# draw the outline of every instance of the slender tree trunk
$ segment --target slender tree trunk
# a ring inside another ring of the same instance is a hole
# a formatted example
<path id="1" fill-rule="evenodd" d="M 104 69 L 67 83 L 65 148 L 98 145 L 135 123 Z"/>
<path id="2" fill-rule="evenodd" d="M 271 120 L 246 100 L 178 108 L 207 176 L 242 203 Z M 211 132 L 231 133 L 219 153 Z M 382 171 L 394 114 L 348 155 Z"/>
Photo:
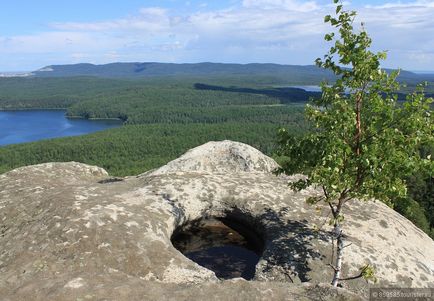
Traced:
<path id="1" fill-rule="evenodd" d="M 362 127 L 361 112 L 362 110 L 363 92 L 360 92 L 361 94 L 357 96 L 356 101 L 356 124 L 355 145 L 355 156 L 360 157 L 362 153 L 361 139 L 363 134 Z M 358 163 L 357 169 L 356 182 L 356 186 L 357 188 L 361 186 L 362 182 L 362 168 Z M 363 90 L 365 89 L 364 87 Z"/>
<path id="2" fill-rule="evenodd" d="M 339 282 L 341 279 L 343 257 L 344 243 L 344 239 L 339 218 L 340 214 L 344 201 L 345 197 L 341 194 L 338 205 L 337 205 L 336 209 L 332 208 L 333 215 L 335 220 L 333 234 L 336 239 L 336 258 L 333 266 L 334 274 L 332 282 L 332 286 L 337 287 Z M 361 116 L 363 96 L 364 87 L 362 92 L 356 96 L 355 113 L 356 111 L 356 132 L 354 138 L 355 142 L 354 149 L 355 154 L 358 158 L 362 153 L 361 145 L 362 129 L 362 123 Z M 360 166 L 358 166 L 357 169 L 356 182 L 355 184 L 358 188 L 362 183 L 362 170 Z"/>
<path id="3" fill-rule="evenodd" d="M 332 282 L 332 286 L 337 287 L 341 276 L 343 257 L 344 241 L 341 226 L 339 222 L 336 222 L 334 226 L 334 234 L 336 237 L 336 258 L 333 269 L 334 269 L 334 274 Z"/>
<path id="4" fill-rule="evenodd" d="M 362 134 L 361 115 L 362 98 L 361 97 L 357 97 L 356 104 L 356 133 L 355 137 L 356 143 L 356 155 L 359 156 L 360 156 L 361 152 L 361 147 L 360 143 Z"/>
<path id="5" fill-rule="evenodd" d="M 343 192 L 340 197 L 337 205 L 334 208 L 331 204 L 330 206 L 332 210 L 334 221 L 333 237 L 336 239 L 336 253 L 335 262 L 331 263 L 332 267 L 334 270 L 334 274 L 333 279 L 331 285 L 337 287 L 339 282 L 341 278 L 342 268 L 343 257 L 344 243 L 344 239 L 341 226 L 341 219 L 340 215 L 345 198 L 345 192 Z"/>

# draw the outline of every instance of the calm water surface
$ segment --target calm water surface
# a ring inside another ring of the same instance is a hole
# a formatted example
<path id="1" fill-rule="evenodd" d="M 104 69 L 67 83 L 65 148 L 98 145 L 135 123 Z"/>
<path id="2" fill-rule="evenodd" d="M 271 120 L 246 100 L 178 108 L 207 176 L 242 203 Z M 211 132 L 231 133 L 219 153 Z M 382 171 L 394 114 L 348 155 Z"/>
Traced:
<path id="1" fill-rule="evenodd" d="M 307 92 L 320 92 L 322 91 L 320 86 L 312 85 L 302 85 L 298 86 L 290 86 L 290 88 L 297 88 L 305 90 Z"/>
<path id="2" fill-rule="evenodd" d="M 29 142 L 60 137 L 82 135 L 110 128 L 122 126 L 122 122 L 114 120 L 100 120 L 66 119 L 64 110 L 28 110 L 24 111 L 0 111 L 0 146 L 4 145 Z"/>
<path id="3" fill-rule="evenodd" d="M 258 239 L 247 238 L 236 230 L 226 225 L 221 221 L 212 218 L 202 220 L 196 223 L 189 228 L 179 232 L 174 235 L 171 240 L 173 245 L 188 258 L 202 266 L 214 272 L 219 279 L 229 279 L 241 277 L 247 280 L 253 279 L 256 267 L 261 255 L 263 247 L 263 242 Z"/>

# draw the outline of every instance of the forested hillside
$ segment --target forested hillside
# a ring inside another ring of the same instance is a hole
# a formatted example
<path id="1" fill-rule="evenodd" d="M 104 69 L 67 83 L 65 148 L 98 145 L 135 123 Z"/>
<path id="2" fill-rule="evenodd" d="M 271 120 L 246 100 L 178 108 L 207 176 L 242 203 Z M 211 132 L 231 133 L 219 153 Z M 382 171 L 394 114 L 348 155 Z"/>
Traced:
<path id="1" fill-rule="evenodd" d="M 277 129 L 281 126 L 289 127 L 300 134 L 308 129 L 303 117 L 304 103 L 310 97 L 318 94 L 306 92 L 300 89 L 287 89 L 268 87 L 266 79 L 252 77 L 248 78 L 214 77 L 199 78 L 181 77 L 156 78 L 143 80 L 109 79 L 81 77 L 72 78 L 12 78 L 0 79 L 0 108 L 7 109 L 52 108 L 67 108 L 67 116 L 87 118 L 118 118 L 123 120 L 126 125 L 122 128 L 80 137 L 58 139 L 22 145 L 16 145 L 0 148 L 0 171 L 5 171 L 19 166 L 50 161 L 66 161 L 73 160 L 100 165 L 115 175 L 137 174 L 165 163 L 192 147 L 214 139 L 232 139 L 246 142 L 271 155 Z M 228 92 L 224 88 L 229 82 L 235 83 Z M 208 89 L 211 85 L 220 89 Z"/>
<path id="2" fill-rule="evenodd" d="M 273 151 L 276 139 L 277 125 L 266 123 L 239 123 L 199 124 L 177 124 L 129 125 L 119 128 L 82 136 L 47 140 L 38 142 L 0 147 L 0 173 L 20 166 L 55 161 L 77 161 L 100 166 L 108 170 L 111 175 L 118 176 L 135 175 L 160 166 L 179 156 L 187 150 L 191 148 L 212 140 L 220 140 L 229 139 L 247 143 L 270 155 Z M 302 132 L 302 128 L 296 124 L 290 127 L 295 131 Z"/>
<path id="3" fill-rule="evenodd" d="M 107 93 L 117 90 L 130 84 L 126 81 L 94 78 L 88 77 L 77 77 L 73 79 L 63 78 L 0 78 L 0 109 L 19 109 L 42 108 L 66 108 L 79 101 L 97 95 L 103 91 Z"/>
<path id="4" fill-rule="evenodd" d="M 111 78 L 137 78 L 163 76 L 216 76 L 220 75 L 249 76 L 253 75 L 258 76 L 271 76 L 282 80 L 304 82 L 318 82 L 324 79 L 333 79 L 332 73 L 320 69 L 313 65 L 306 66 L 292 65 L 266 64 L 233 64 L 211 63 L 177 64 L 169 63 L 137 62 L 135 63 L 114 63 L 102 65 L 85 64 L 59 65 L 48 66 L 33 72 L 34 76 L 39 77 L 60 77 L 83 76 L 93 76 Z"/>
<path id="5" fill-rule="evenodd" d="M 118 118 L 129 124 L 172 123 L 209 123 L 232 122 L 269 122 L 275 124 L 285 124 L 293 108 L 284 104 L 303 103 L 319 93 L 307 92 L 301 89 L 267 86 L 265 79 L 251 77 L 253 84 L 248 85 L 249 80 L 245 78 L 234 79 L 225 77 L 195 78 L 157 78 L 145 80 L 120 80 L 77 77 L 73 78 L 22 78 L 0 79 L 0 109 L 58 108 L 67 108 L 67 116 L 86 118 Z M 226 87 L 228 81 L 239 82 L 237 86 Z M 262 81 L 262 86 L 254 83 Z"/>
<path id="6" fill-rule="evenodd" d="M 109 78 L 137 78 L 166 77 L 170 76 L 183 77 L 223 76 L 260 77 L 271 79 L 275 81 L 283 81 L 286 83 L 301 84 L 309 82 L 317 84 L 323 80 L 333 81 L 335 77 L 331 72 L 321 69 L 314 65 L 296 65 L 262 64 L 255 63 L 249 64 L 233 64 L 211 63 L 207 62 L 203 63 L 184 64 L 145 62 L 135 62 L 131 63 L 113 63 L 101 65 L 87 64 L 57 65 L 48 66 L 40 69 L 33 72 L 34 76 L 39 77 L 58 77 L 91 76 Z M 403 70 L 399 76 L 399 80 L 410 85 L 414 85 L 423 81 L 434 82 L 434 74 L 418 74 Z"/>

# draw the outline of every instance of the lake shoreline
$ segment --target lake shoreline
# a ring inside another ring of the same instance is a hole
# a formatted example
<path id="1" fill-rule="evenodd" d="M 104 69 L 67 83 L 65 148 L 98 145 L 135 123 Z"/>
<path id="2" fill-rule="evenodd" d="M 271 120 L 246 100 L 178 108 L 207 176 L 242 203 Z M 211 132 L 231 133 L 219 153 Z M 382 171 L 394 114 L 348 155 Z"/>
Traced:
<path id="1" fill-rule="evenodd" d="M 20 111 L 60 111 L 62 110 L 67 111 L 67 109 L 65 108 L 1 108 L 0 106 L 0 111 L 3 112 Z"/>
<path id="2" fill-rule="evenodd" d="M 69 116 L 66 114 L 67 110 L 66 108 L 0 108 L 0 112 L 6 112 L 23 111 L 27 111 L 25 112 L 32 111 L 65 111 L 65 117 L 69 119 L 80 119 L 94 121 L 105 121 L 103 120 L 112 121 L 119 121 L 123 123 L 125 122 L 122 119 L 118 118 L 86 118 L 82 116 L 77 115 Z"/>
<path id="3" fill-rule="evenodd" d="M 77 115 L 73 115 L 71 116 L 65 115 L 66 118 L 71 119 L 78 119 L 94 121 L 105 121 L 103 120 L 112 121 L 119 121 L 123 123 L 124 121 L 122 119 L 118 118 L 86 118 L 82 116 Z"/>
<path id="4" fill-rule="evenodd" d="M 4 146 L 12 144 L 16 144 L 63 137 L 86 135 L 95 132 L 112 128 L 123 127 L 123 122 L 119 119 L 96 119 L 74 118 L 67 118 L 65 110 L 25 109 L 27 110 L 0 110 L 0 146 Z"/>

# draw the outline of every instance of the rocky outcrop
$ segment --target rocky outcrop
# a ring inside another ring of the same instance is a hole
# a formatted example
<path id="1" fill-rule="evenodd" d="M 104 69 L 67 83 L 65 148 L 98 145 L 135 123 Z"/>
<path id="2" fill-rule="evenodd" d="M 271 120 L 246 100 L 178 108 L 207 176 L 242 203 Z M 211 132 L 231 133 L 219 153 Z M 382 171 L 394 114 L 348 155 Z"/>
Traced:
<path id="1" fill-rule="evenodd" d="M 278 167 L 277 163 L 272 159 L 266 156 L 256 149 L 248 145 L 242 143 L 238 143 L 226 140 L 219 142 L 210 142 L 190 150 L 181 157 L 170 162 L 166 165 L 150 173 L 152 175 L 159 175 L 180 172 L 211 173 L 215 174 L 222 173 L 253 172 L 270 173 Z"/>
<path id="2" fill-rule="evenodd" d="M 192 300 L 312 300 L 324 295 L 324 300 L 357 300 L 368 295 L 369 287 L 434 287 L 434 242 L 410 222 L 380 202 L 354 202 L 347 210 L 346 229 L 347 241 L 352 244 L 345 249 L 344 272 L 348 275 L 356 273 L 361 266 L 368 263 L 375 267 L 379 281 L 375 286 L 360 279 L 343 283 L 347 290 L 331 288 L 323 283 L 330 282 L 332 271 L 327 265 L 330 261 L 331 247 L 326 207 L 313 208 L 305 203 L 306 197 L 320 192 L 313 189 L 296 192 L 289 190 L 287 183 L 299 177 L 276 176 L 270 173 L 276 166 L 275 162 L 249 146 L 235 142 L 226 141 L 209 143 L 192 150 L 180 158 L 156 170 L 134 177 L 111 179 L 103 169 L 78 163 L 51 163 L 25 167 L 0 175 L 0 295 L 3 300 Z M 217 279 L 214 273 L 189 260 L 172 246 L 170 239 L 176 228 L 205 216 L 224 217 L 243 223 L 258 233 L 265 242 L 265 249 L 257 266 L 254 281 L 238 280 L 223 281 Z"/>

